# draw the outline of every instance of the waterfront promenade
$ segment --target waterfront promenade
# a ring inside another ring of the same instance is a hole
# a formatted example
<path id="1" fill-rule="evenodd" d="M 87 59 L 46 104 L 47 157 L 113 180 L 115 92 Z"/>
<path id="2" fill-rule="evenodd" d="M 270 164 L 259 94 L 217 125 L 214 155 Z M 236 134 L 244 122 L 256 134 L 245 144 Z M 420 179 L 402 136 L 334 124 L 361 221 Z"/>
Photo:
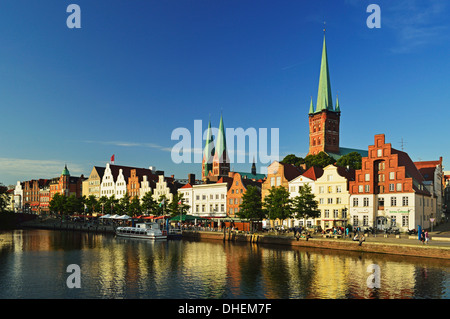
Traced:
<path id="1" fill-rule="evenodd" d="M 335 237 L 325 238 L 320 234 L 314 234 L 307 240 L 303 238 L 297 240 L 294 236 L 292 232 L 280 233 L 273 232 L 269 233 L 265 232 L 253 233 L 234 231 L 227 229 L 220 230 L 216 229 L 195 228 L 188 230 L 183 230 L 183 237 L 188 239 L 229 241 L 240 242 L 248 242 L 256 244 L 269 244 L 328 249 L 367 252 L 411 256 L 445 259 L 450 260 L 450 223 L 445 223 L 438 226 L 431 232 L 429 232 L 431 239 L 427 244 L 423 244 L 418 239 L 418 235 L 412 235 L 402 234 L 398 236 L 392 234 L 386 235 L 382 233 L 374 235 L 371 234 L 365 237 L 365 241 L 360 246 L 358 242 L 352 240 L 352 236 L 346 237 Z M 97 222 L 82 222 L 64 221 L 49 219 L 41 220 L 38 219 L 20 224 L 22 228 L 32 228 L 54 230 L 77 231 L 82 231 L 96 233 L 113 233 L 118 224 Z"/>

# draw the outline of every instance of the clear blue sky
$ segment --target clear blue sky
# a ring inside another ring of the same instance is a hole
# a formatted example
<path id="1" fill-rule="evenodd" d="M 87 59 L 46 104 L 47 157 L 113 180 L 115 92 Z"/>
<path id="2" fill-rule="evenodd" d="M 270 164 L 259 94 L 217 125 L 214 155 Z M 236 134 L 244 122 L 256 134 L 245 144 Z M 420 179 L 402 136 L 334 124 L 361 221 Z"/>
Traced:
<path id="1" fill-rule="evenodd" d="M 116 164 L 141 167 L 155 166 L 169 174 L 183 179 L 191 172 L 201 177 L 200 164 L 173 164 L 170 149 L 178 142 L 171 140 L 172 131 L 181 126 L 193 131 L 194 120 L 202 120 L 205 130 L 209 119 L 217 128 L 222 111 L 226 128 L 280 128 L 280 159 L 289 153 L 304 157 L 308 150 L 308 112 L 311 95 L 316 101 L 323 36 L 323 22 L 325 20 L 332 93 L 334 97 L 338 94 L 341 110 L 341 146 L 364 149 L 373 143 L 375 134 L 383 133 L 394 148 L 401 149 L 400 140 L 405 140 L 404 149 L 413 160 L 436 160 L 443 155 L 445 168 L 450 170 L 450 143 L 448 139 L 450 54 L 449 28 L 450 4 L 447 0 L 437 1 L 320 0 L 316 1 L 282 0 L 150 0 L 146 1 L 86 0 L 57 1 L 1 0 L 0 5 L 0 180 L 5 185 L 34 178 L 50 178 L 59 176 L 66 162 L 72 175 L 89 174 L 94 165 L 105 165 L 115 153 Z M 366 7 L 372 3 L 380 4 L 381 12 L 381 29 L 368 29 Z M 73 2 L 81 7 L 81 29 L 68 29 L 66 7 Z M 233 166 L 235 170 L 249 170 L 252 163 Z"/>

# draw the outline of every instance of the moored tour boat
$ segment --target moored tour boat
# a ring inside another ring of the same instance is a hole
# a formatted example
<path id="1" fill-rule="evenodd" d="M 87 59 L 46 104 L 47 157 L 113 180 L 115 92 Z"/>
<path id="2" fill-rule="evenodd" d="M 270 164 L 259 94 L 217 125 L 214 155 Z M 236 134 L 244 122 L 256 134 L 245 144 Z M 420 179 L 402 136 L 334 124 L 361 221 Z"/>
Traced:
<path id="1" fill-rule="evenodd" d="M 133 238 L 154 239 L 167 239 L 167 231 L 160 231 L 160 226 L 156 223 L 140 223 L 135 226 L 137 227 L 116 227 L 116 234 L 117 236 Z"/>

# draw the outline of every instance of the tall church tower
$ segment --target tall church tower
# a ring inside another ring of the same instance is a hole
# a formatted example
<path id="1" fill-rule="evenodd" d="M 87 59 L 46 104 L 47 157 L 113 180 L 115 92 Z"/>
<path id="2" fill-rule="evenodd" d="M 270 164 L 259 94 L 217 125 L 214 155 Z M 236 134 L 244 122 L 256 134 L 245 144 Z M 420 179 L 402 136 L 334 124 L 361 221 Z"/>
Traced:
<path id="1" fill-rule="evenodd" d="M 340 115 L 340 109 L 338 99 L 336 99 L 336 106 L 334 109 L 332 99 L 330 78 L 328 64 L 326 44 L 325 35 L 324 35 L 322 56 L 319 83 L 316 108 L 314 109 L 312 97 L 311 98 L 309 113 L 309 150 L 308 155 L 315 155 L 321 152 L 332 153 L 339 153 L 339 137 Z"/>
<path id="2" fill-rule="evenodd" d="M 228 176 L 230 169 L 230 164 L 227 152 L 226 139 L 225 129 L 224 127 L 222 115 L 221 115 L 218 132 L 213 161 L 213 175 L 219 177 L 224 176 Z"/>
<path id="3" fill-rule="evenodd" d="M 225 130 L 222 117 L 221 115 L 219 127 L 217 134 L 215 145 L 214 144 L 211 127 L 211 123 L 209 122 L 205 147 L 203 151 L 202 170 L 202 178 L 203 182 L 212 181 L 216 181 L 222 177 L 228 176 L 230 169 L 230 164 L 227 152 Z"/>

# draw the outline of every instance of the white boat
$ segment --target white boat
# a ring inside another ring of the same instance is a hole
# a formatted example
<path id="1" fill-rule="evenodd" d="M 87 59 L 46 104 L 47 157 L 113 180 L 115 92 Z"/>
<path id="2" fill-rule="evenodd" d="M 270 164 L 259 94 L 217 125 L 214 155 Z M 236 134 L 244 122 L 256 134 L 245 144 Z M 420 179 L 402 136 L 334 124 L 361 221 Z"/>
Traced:
<path id="1" fill-rule="evenodd" d="M 159 224 L 155 223 L 139 223 L 134 227 L 116 227 L 116 234 L 117 236 L 133 238 L 154 239 L 167 239 L 167 231 L 161 231 Z"/>

